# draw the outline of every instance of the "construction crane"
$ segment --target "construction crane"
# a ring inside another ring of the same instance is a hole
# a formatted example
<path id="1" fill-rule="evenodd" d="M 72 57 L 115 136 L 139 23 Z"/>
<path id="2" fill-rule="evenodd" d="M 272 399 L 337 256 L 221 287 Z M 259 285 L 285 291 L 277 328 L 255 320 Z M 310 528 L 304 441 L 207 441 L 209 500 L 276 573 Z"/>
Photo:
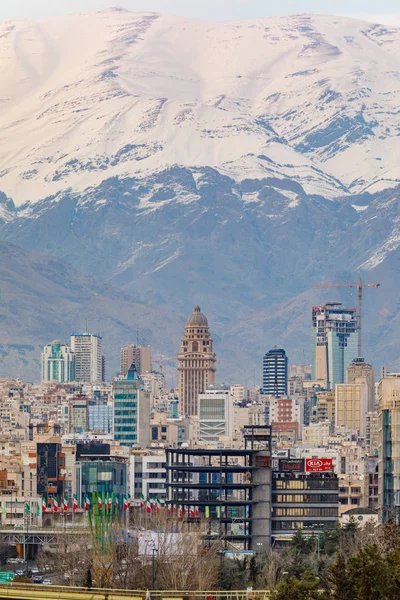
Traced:
<path id="1" fill-rule="evenodd" d="M 380 287 L 380 283 L 374 284 L 363 284 L 360 276 L 358 279 L 358 283 L 354 284 L 334 284 L 328 283 L 314 284 L 313 287 L 340 287 L 357 288 L 358 292 L 358 316 L 359 320 L 358 333 L 358 357 L 361 358 L 362 356 L 362 297 L 364 288 L 376 288 Z"/>

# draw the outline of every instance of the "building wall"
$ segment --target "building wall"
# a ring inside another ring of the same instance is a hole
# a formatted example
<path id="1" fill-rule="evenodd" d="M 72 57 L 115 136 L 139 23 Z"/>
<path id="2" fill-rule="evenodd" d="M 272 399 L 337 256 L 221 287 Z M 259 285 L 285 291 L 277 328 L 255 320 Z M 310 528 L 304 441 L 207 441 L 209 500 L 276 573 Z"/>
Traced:
<path id="1" fill-rule="evenodd" d="M 198 415 L 199 421 L 199 442 L 210 443 L 214 443 L 218 441 L 221 436 L 226 436 L 231 440 L 233 435 L 233 403 L 229 388 L 213 388 L 209 387 L 204 393 L 199 395 L 199 411 Z"/>
<path id="2" fill-rule="evenodd" d="M 379 403 L 378 450 L 379 459 L 378 464 L 378 490 L 379 506 L 382 512 L 381 516 L 384 521 L 393 516 L 399 522 L 400 502 L 400 374 L 390 374 L 380 380 L 378 389 Z"/>
<path id="3" fill-rule="evenodd" d="M 75 377 L 75 356 L 68 345 L 55 341 L 50 344 L 45 346 L 41 358 L 42 370 L 41 377 L 42 382 L 61 382 L 59 383 L 74 381 Z"/>
<path id="4" fill-rule="evenodd" d="M 89 383 L 98 383 L 102 381 L 102 338 L 97 335 L 86 333 L 81 334 L 71 334 L 71 348 L 75 355 L 75 375 L 77 381 Z"/>
<path id="5" fill-rule="evenodd" d="M 368 388 L 366 384 L 337 384 L 335 390 L 335 427 L 345 427 L 349 429 L 358 430 L 361 436 L 365 436 L 366 416 L 368 408 Z"/>

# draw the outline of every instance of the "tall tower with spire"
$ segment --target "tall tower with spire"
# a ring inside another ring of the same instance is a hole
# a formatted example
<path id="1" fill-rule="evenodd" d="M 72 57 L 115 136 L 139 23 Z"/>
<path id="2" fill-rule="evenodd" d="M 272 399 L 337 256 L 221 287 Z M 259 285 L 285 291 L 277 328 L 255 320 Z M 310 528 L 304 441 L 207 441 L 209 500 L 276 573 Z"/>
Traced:
<path id="1" fill-rule="evenodd" d="M 216 357 L 213 351 L 213 341 L 210 335 L 207 318 L 202 314 L 199 306 L 195 306 L 193 312 L 189 317 L 186 324 L 184 336 L 182 339 L 180 352 L 178 355 L 178 389 L 180 409 L 181 416 L 190 416 L 198 414 L 198 395 L 206 390 L 208 385 L 213 385 L 215 381 L 216 361 Z"/>

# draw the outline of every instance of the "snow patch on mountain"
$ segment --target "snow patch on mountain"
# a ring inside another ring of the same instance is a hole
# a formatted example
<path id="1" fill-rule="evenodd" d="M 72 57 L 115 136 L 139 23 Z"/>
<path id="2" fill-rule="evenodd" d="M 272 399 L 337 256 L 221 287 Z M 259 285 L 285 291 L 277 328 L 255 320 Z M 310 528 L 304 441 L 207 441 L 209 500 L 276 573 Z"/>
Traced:
<path id="1" fill-rule="evenodd" d="M 301 15 L 232 23 L 213 23 L 150 13 L 109 10 L 38 21 L 17 21 L 0 24 L 0 188 L 19 205 L 57 196 L 66 189 L 81 193 L 111 177 L 148 177 L 151 173 L 175 166 L 195 168 L 212 167 L 237 180 L 271 177 L 297 180 L 306 193 L 332 198 L 366 190 L 374 191 L 396 184 L 400 178 L 397 156 L 400 150 L 398 107 L 400 103 L 400 29 L 341 17 Z"/>

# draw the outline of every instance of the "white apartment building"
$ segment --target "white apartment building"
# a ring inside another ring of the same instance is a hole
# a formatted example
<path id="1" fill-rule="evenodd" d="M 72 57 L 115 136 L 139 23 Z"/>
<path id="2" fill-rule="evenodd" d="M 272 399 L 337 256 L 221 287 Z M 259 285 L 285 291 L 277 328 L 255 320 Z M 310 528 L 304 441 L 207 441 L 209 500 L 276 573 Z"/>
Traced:
<path id="1" fill-rule="evenodd" d="M 129 458 L 129 492 L 134 500 L 140 500 L 142 494 L 144 498 L 153 499 L 157 498 L 161 500 L 165 499 L 167 494 L 166 487 L 166 457 L 164 452 L 160 451 L 154 451 L 149 454 L 145 454 L 138 452 L 133 452 Z"/>
<path id="2" fill-rule="evenodd" d="M 75 380 L 88 383 L 98 383 L 102 381 L 102 338 L 98 335 L 87 333 L 71 334 L 71 349 L 75 356 Z"/>
<path id="3" fill-rule="evenodd" d="M 227 386 L 223 386 L 218 387 L 214 386 L 209 386 L 205 392 L 198 395 L 199 443 L 208 443 L 215 444 L 219 439 L 222 436 L 232 439 L 233 433 L 233 402 L 230 390 Z"/>

